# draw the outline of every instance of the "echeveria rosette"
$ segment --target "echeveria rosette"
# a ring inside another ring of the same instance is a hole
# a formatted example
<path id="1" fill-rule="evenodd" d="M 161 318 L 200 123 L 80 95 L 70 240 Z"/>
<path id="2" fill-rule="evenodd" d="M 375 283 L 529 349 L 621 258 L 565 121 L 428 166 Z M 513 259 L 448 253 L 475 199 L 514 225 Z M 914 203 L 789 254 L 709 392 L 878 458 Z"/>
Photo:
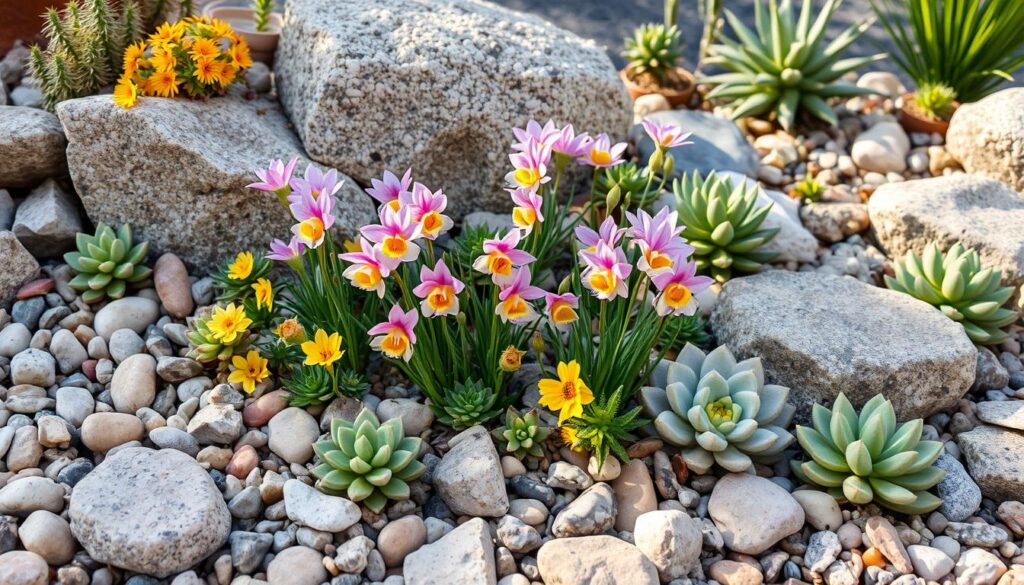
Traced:
<path id="1" fill-rule="evenodd" d="M 426 466 L 417 460 L 423 441 L 417 437 L 405 437 L 401 417 L 381 423 L 371 411 L 364 408 L 351 423 L 340 417 L 332 419 L 330 439 L 314 443 L 313 448 L 320 461 L 311 471 L 318 479 L 316 485 L 320 490 L 333 495 L 342 495 L 354 502 L 361 503 L 375 513 L 381 513 L 389 500 L 407 500 L 411 494 L 408 482 L 416 480 L 426 472 Z"/>
<path id="2" fill-rule="evenodd" d="M 505 425 L 492 431 L 492 435 L 502 450 L 521 460 L 529 458 L 538 459 L 544 458 L 543 445 L 554 429 L 541 426 L 536 408 L 520 414 L 515 408 L 510 406 L 505 413 Z"/>
<path id="3" fill-rule="evenodd" d="M 885 276 L 886 285 L 891 289 L 908 294 L 938 308 L 946 316 L 962 325 L 966 333 L 973 342 L 984 345 L 998 345 L 1007 338 L 1007 333 L 1001 329 L 1017 320 L 1020 313 L 1004 306 L 1013 293 L 1013 288 L 1000 286 L 1001 272 L 991 267 L 982 268 L 978 252 L 957 242 L 944 255 L 940 250 L 938 244 L 934 242 L 927 246 L 922 257 L 911 251 L 904 257 L 893 262 L 894 276 Z"/>
<path id="4" fill-rule="evenodd" d="M 462 430 L 479 424 L 483 424 L 497 417 L 504 405 L 497 403 L 498 394 L 490 388 L 484 386 L 483 382 L 471 380 L 464 384 L 459 382 L 455 383 L 454 388 L 444 391 L 444 399 L 441 404 L 434 407 L 439 422 L 455 430 Z"/>
<path id="5" fill-rule="evenodd" d="M 745 472 L 755 463 L 774 462 L 795 439 L 787 430 L 796 408 L 788 402 L 789 388 L 765 383 L 763 368 L 759 358 L 751 358 L 738 362 L 726 346 L 721 346 L 707 354 L 688 343 L 674 361 L 663 359 L 652 372 L 652 386 L 641 388 L 640 401 L 648 415 L 654 418 L 654 426 L 663 440 L 678 447 L 689 468 L 700 475 L 709 472 L 715 464 L 731 472 Z"/>
<path id="6" fill-rule="evenodd" d="M 835 497 L 860 505 L 873 502 L 897 512 L 908 514 L 923 514 L 940 507 L 942 500 L 927 491 L 944 479 L 945 471 L 932 465 L 944 450 L 940 441 L 922 441 L 923 420 L 917 419 L 898 425 L 892 404 L 881 395 L 876 395 L 866 403 L 859 415 L 844 394 L 840 393 L 831 410 L 819 404 L 814 404 L 812 410 L 812 428 L 797 425 L 796 434 L 800 445 L 811 460 L 805 462 L 791 461 L 792 470 L 803 481 L 825 488 Z"/>
<path id="7" fill-rule="evenodd" d="M 106 299 L 118 299 L 123 297 L 129 286 L 137 286 L 151 277 L 153 271 L 143 264 L 149 249 L 149 242 L 143 242 L 133 245 L 132 231 L 128 224 L 123 225 L 116 231 L 102 223 L 97 226 L 95 234 L 91 236 L 84 233 L 75 234 L 77 251 L 66 253 L 63 259 L 77 275 L 68 283 L 73 290 L 82 293 L 82 300 L 89 305 Z"/>

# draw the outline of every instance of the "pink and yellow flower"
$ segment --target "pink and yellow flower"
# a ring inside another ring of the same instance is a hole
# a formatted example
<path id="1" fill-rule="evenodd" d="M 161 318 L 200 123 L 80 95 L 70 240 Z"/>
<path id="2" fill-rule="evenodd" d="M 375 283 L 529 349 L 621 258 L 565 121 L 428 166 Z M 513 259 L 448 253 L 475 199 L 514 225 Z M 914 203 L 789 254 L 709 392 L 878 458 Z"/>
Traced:
<path id="1" fill-rule="evenodd" d="M 420 250 L 419 246 L 413 241 L 416 237 L 417 227 L 412 218 L 410 210 L 405 208 L 397 211 L 390 206 L 382 206 L 380 216 L 381 223 L 362 227 L 360 232 L 366 239 L 376 244 L 382 252 L 388 267 L 393 270 L 401 263 L 415 260 L 419 254 Z"/>
<path id="2" fill-rule="evenodd" d="M 270 253 L 266 255 L 268 259 L 285 262 L 291 264 L 299 259 L 305 251 L 305 245 L 299 240 L 298 236 L 293 235 L 288 244 L 279 239 L 274 239 L 270 245 Z"/>
<path id="3" fill-rule="evenodd" d="M 330 169 L 325 173 L 313 165 L 309 165 L 305 170 L 303 178 L 294 178 L 290 180 L 291 189 L 297 193 L 288 198 L 291 202 L 299 199 L 302 193 L 308 193 L 314 200 L 319 200 L 322 195 L 333 196 L 341 188 L 342 183 L 338 181 L 338 174 L 336 170 Z"/>
<path id="4" fill-rule="evenodd" d="M 533 228 L 536 223 L 545 221 L 542 211 L 543 198 L 535 191 L 522 188 L 508 190 L 516 207 L 512 210 L 512 219 L 514 224 L 519 228 L 523 230 L 524 235 L 530 234 Z"/>
<path id="5" fill-rule="evenodd" d="M 642 253 L 636 267 L 652 276 L 660 271 L 672 268 L 676 258 L 687 258 L 695 250 L 678 235 L 683 231 L 684 226 L 677 226 L 677 213 L 665 206 L 653 217 L 643 210 L 639 210 L 636 214 L 625 212 L 630 225 L 629 234 L 640 248 Z"/>
<path id="6" fill-rule="evenodd" d="M 511 230 L 503 237 L 485 240 L 482 247 L 485 254 L 474 259 L 473 268 L 482 273 L 491 275 L 493 282 L 500 285 L 510 282 L 515 267 L 522 266 L 535 261 L 535 257 L 524 251 L 516 249 L 521 239 L 521 232 L 517 230 Z"/>
<path id="7" fill-rule="evenodd" d="M 588 251 L 592 252 L 596 250 L 599 243 L 603 242 L 611 247 L 615 247 L 624 234 L 625 229 L 618 227 L 616 222 L 613 217 L 608 216 L 599 227 L 599 231 L 596 231 L 582 224 L 575 229 L 575 234 L 581 245 L 581 251 Z"/>
<path id="8" fill-rule="evenodd" d="M 595 138 L 590 144 L 589 151 L 579 159 L 580 164 L 586 165 L 599 168 L 605 168 L 615 166 L 623 162 L 622 155 L 626 148 L 626 143 L 618 143 L 613 146 L 610 142 L 610 138 L 606 134 L 602 133 Z"/>
<path id="9" fill-rule="evenodd" d="M 550 160 L 551 154 L 550 147 L 539 142 L 531 141 L 522 152 L 515 152 L 508 156 L 515 169 L 506 175 L 506 181 L 513 186 L 537 191 L 541 185 L 550 181 L 551 177 L 547 176 L 547 165 Z"/>
<path id="10" fill-rule="evenodd" d="M 411 358 L 416 340 L 414 329 L 418 321 L 418 312 L 414 309 L 404 313 L 400 305 L 394 305 L 390 311 L 387 320 L 374 326 L 368 330 L 367 335 L 375 336 L 370 343 L 374 350 L 381 351 L 387 356 L 394 359 L 401 358 L 408 362 Z"/>
<path id="11" fill-rule="evenodd" d="M 447 198 L 441 190 L 434 192 L 420 183 L 414 183 L 411 192 L 403 193 L 400 198 L 400 207 L 409 209 L 413 221 L 417 223 L 417 235 L 429 240 L 434 240 L 453 226 L 453 221 L 443 213 L 447 205 Z"/>
<path id="12" fill-rule="evenodd" d="M 494 312 L 505 322 L 520 323 L 532 321 L 537 317 L 537 313 L 533 306 L 528 301 L 535 300 L 543 297 L 545 293 L 539 288 L 531 285 L 531 273 L 529 267 L 524 266 L 516 271 L 507 285 L 503 286 L 499 294 L 499 302 Z"/>
<path id="13" fill-rule="evenodd" d="M 692 262 L 686 262 L 679 260 L 672 269 L 663 271 L 653 276 L 652 281 L 659 291 L 654 301 L 657 313 L 662 316 L 671 315 L 692 315 L 696 312 L 697 304 L 694 295 L 708 288 L 713 281 L 709 276 L 696 276 L 696 264 Z"/>
<path id="14" fill-rule="evenodd" d="M 311 189 L 308 183 L 301 183 L 298 191 L 293 193 L 289 196 L 291 212 L 298 223 L 292 226 L 292 231 L 301 243 L 311 248 L 317 248 L 322 244 L 328 230 L 333 226 L 335 219 L 332 213 L 334 202 L 332 193 L 320 190 L 316 191 Z M 314 195 L 315 191 L 320 195 Z"/>
<path id="15" fill-rule="evenodd" d="M 589 152 L 592 140 L 587 133 L 576 134 L 572 125 L 568 124 L 556 133 L 550 142 L 551 148 L 553 152 L 556 156 L 560 155 L 571 159 L 575 159 L 585 155 Z"/>
<path id="16" fill-rule="evenodd" d="M 411 169 L 408 169 L 400 179 L 391 172 L 386 170 L 383 175 L 382 179 L 371 178 L 371 187 L 366 189 L 366 193 L 382 204 L 391 206 L 397 211 L 399 207 L 401 196 L 409 191 L 411 183 Z"/>
<path id="17" fill-rule="evenodd" d="M 645 131 L 658 147 L 667 149 L 670 148 L 693 144 L 692 142 L 687 140 L 693 133 L 684 133 L 679 126 L 671 123 L 666 123 L 662 124 L 650 119 L 643 119 L 642 124 Z"/>
<path id="18" fill-rule="evenodd" d="M 564 326 L 575 322 L 579 318 L 576 310 L 578 306 L 578 299 L 576 295 L 572 293 L 557 294 L 553 293 L 545 293 L 545 312 L 552 323 L 556 326 Z"/>
<path id="19" fill-rule="evenodd" d="M 550 145 L 560 131 L 555 126 L 553 121 L 549 119 L 542 127 L 536 120 L 530 120 L 527 124 L 525 128 L 512 128 L 513 134 L 518 141 L 511 146 L 512 150 L 523 152 L 528 150 L 532 144 Z"/>
<path id="20" fill-rule="evenodd" d="M 248 188 L 255 189 L 276 194 L 280 197 L 289 195 L 291 191 L 290 183 L 292 174 L 299 158 L 295 157 L 285 164 L 282 160 L 272 160 L 267 169 L 257 169 L 254 171 L 260 181 L 247 185 Z"/>
<path id="21" fill-rule="evenodd" d="M 382 251 L 364 238 L 360 238 L 360 251 L 340 254 L 339 258 L 352 264 L 343 271 L 343 276 L 349 280 L 353 285 L 362 290 L 375 292 L 379 298 L 383 298 L 385 294 L 385 288 L 384 279 L 391 273 L 388 263 Z"/>
<path id="22" fill-rule="evenodd" d="M 461 293 L 465 286 L 463 282 L 453 277 L 443 260 L 439 259 L 432 271 L 428 266 L 421 266 L 420 278 L 421 283 L 412 290 L 415 295 L 423 299 L 420 306 L 424 317 L 451 315 L 459 313 L 459 300 L 457 295 Z"/>
<path id="23" fill-rule="evenodd" d="M 626 280 L 631 272 L 632 267 L 627 261 L 624 253 L 621 248 L 614 248 L 603 242 L 599 242 L 595 251 L 581 251 L 581 256 L 587 266 L 581 275 L 584 286 L 590 290 L 596 297 L 602 300 L 609 300 L 619 296 L 625 297 L 629 294 Z"/>

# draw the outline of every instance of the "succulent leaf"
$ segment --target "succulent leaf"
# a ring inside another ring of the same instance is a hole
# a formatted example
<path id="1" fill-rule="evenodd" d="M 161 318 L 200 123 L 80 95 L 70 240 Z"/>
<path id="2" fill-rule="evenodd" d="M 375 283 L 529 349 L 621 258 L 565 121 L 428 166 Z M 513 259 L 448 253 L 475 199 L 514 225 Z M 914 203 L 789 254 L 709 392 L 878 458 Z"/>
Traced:
<path id="1" fill-rule="evenodd" d="M 91 304 L 107 299 L 115 299 L 123 297 L 129 284 L 136 285 L 149 278 L 152 270 L 142 265 L 149 243 L 141 243 L 133 250 L 133 254 L 128 253 L 131 242 L 116 237 L 112 229 L 104 224 L 98 224 L 94 237 L 81 233 L 76 235 L 77 252 L 66 253 L 64 259 L 77 275 L 68 283 L 71 288 L 81 293 L 84 301 Z M 130 230 L 125 232 L 130 239 Z"/>

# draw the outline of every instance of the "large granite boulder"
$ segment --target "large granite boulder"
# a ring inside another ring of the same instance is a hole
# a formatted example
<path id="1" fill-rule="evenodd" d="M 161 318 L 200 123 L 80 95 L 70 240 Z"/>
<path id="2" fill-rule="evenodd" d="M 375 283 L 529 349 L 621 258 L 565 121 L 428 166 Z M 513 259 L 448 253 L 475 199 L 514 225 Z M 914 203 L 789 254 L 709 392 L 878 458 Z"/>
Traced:
<path id="1" fill-rule="evenodd" d="M 195 269 L 210 270 L 227 256 L 243 249 L 266 249 L 272 237 L 286 239 L 293 219 L 273 195 L 245 188 L 256 180 L 252 170 L 266 165 L 270 159 L 300 157 L 296 173 L 301 173 L 309 162 L 300 143 L 276 105 L 264 100 L 246 100 L 236 91 L 225 97 L 202 100 L 143 98 L 128 111 L 113 104 L 109 96 L 95 96 L 62 102 L 56 110 L 68 136 L 68 161 L 72 178 L 90 220 L 112 224 L 131 223 L 138 240 L 148 239 L 156 255 L 170 250 Z M 335 209 L 339 230 L 347 236 L 376 218 L 372 201 L 346 176 Z"/>
<path id="2" fill-rule="evenodd" d="M 10 308 L 18 289 L 27 282 L 39 276 L 40 267 L 37 261 L 11 231 L 0 231 L 0 308 Z"/>
<path id="3" fill-rule="evenodd" d="M 388 169 L 399 173 L 412 166 L 415 179 L 449 195 L 449 212 L 457 218 L 479 207 L 495 211 L 510 209 L 512 203 L 502 188 L 509 166 L 506 154 L 513 139 L 510 127 L 523 127 L 529 119 L 573 124 L 578 130 L 624 138 L 631 118 L 628 98 L 613 66 L 601 48 L 543 20 L 477 0 L 304 0 L 288 2 L 276 60 L 275 76 L 281 99 L 311 157 L 366 183 Z"/>
<path id="4" fill-rule="evenodd" d="M 29 107 L 8 106 L 0 108 L 0 188 L 11 187 L 30 187 L 46 178 L 65 174 L 66 170 L 65 152 L 66 141 L 57 117 L 46 111 Z"/>
<path id="5" fill-rule="evenodd" d="M 209 474 L 191 457 L 175 449 L 153 450 L 139 447 L 125 449 L 106 459 L 74 487 L 69 508 L 72 533 L 93 559 L 132 571 L 163 578 L 189 568 L 220 548 L 227 540 L 231 526 L 231 517 L 223 498 Z"/>
<path id="6" fill-rule="evenodd" d="M 798 419 L 806 421 L 813 403 L 831 404 L 840 391 L 858 406 L 880 392 L 891 400 L 900 418 L 921 417 L 955 405 L 971 386 L 975 375 L 977 351 L 960 326 L 929 305 L 904 294 L 863 283 L 855 279 L 812 272 L 799 273 L 777 270 L 726 282 L 710 321 L 716 336 L 740 358 L 760 356 L 769 381 L 792 388 L 790 398 L 798 408 Z"/>
<path id="7" fill-rule="evenodd" d="M 1024 191 L 1024 88 L 1016 87 L 1003 90 L 990 95 L 976 102 L 961 105 L 951 119 L 946 138 L 946 150 L 955 157 L 968 172 L 982 174 L 1005 182 L 1018 190 Z"/>
<path id="8" fill-rule="evenodd" d="M 748 142 L 736 124 L 728 119 L 715 116 L 707 112 L 684 110 L 669 110 L 652 113 L 646 118 L 663 123 L 672 123 L 693 134 L 688 138 L 694 144 L 674 148 L 670 150 L 675 162 L 673 176 L 680 176 L 684 173 L 698 172 L 705 176 L 712 171 L 731 171 L 752 177 L 756 176 L 759 160 L 756 150 Z M 641 160 L 645 161 L 654 151 L 654 143 L 645 133 L 641 125 L 635 125 L 631 133 L 631 138 L 637 145 Z"/>
<path id="9" fill-rule="evenodd" d="M 944 250 L 959 240 L 965 245 L 977 249 L 983 263 L 1002 270 L 1004 282 L 1015 285 L 1024 284 L 1024 196 L 1004 183 L 975 175 L 958 174 L 940 177 L 886 184 L 877 189 L 868 201 L 868 212 L 879 241 L 891 256 L 900 256 L 911 250 L 921 254 L 930 242 L 937 241 Z"/>

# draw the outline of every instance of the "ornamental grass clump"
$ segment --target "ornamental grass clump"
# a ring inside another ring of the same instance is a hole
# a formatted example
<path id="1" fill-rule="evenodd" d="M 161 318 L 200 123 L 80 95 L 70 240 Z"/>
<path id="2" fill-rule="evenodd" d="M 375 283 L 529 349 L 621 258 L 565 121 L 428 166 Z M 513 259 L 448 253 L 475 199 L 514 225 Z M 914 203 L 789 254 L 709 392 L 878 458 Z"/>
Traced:
<path id="1" fill-rule="evenodd" d="M 661 360 L 651 375 L 652 386 L 641 388 L 640 399 L 646 413 L 654 419 L 654 426 L 661 438 L 670 444 L 679 447 L 688 468 L 699 474 L 708 473 L 715 464 L 730 472 L 742 472 L 752 468 L 755 463 L 771 463 L 779 459 L 785 449 L 794 442 L 794 437 L 786 430 L 795 414 L 795 407 L 788 402 L 789 387 L 764 383 L 764 370 L 759 358 L 751 358 L 738 362 L 726 346 L 720 346 L 707 354 L 689 343 L 674 360 Z"/>
<path id="2" fill-rule="evenodd" d="M 105 300 L 122 298 L 129 287 L 139 287 L 146 283 L 152 275 L 152 270 L 144 264 L 149 248 L 149 242 L 134 244 L 130 225 L 124 224 L 116 231 L 101 222 L 92 236 L 82 233 L 75 234 L 77 251 L 66 253 L 63 258 L 76 275 L 69 283 L 72 289 L 80 293 L 84 302 L 90 304 Z"/>
<path id="3" fill-rule="evenodd" d="M 922 83 L 913 94 L 913 106 L 926 117 L 933 120 L 950 121 L 955 108 L 957 94 L 954 89 L 942 83 Z"/>
<path id="4" fill-rule="evenodd" d="M 791 461 L 792 470 L 801 480 L 827 489 L 835 497 L 861 506 L 873 502 L 897 512 L 908 514 L 923 514 L 940 507 L 942 500 L 927 491 L 943 480 L 946 471 L 933 465 L 943 451 L 942 441 L 922 441 L 923 420 L 916 419 L 898 425 L 893 405 L 881 395 L 876 395 L 865 404 L 859 415 L 844 394 L 840 393 L 831 410 L 817 403 L 812 406 L 812 427 L 796 426 L 796 433 L 799 443 L 811 461 Z"/>
<path id="5" fill-rule="evenodd" d="M 996 345 L 1007 339 L 1007 333 L 1002 329 L 1017 320 L 1019 312 L 1005 306 L 1013 293 L 1012 287 L 1000 287 L 1001 272 L 991 267 L 983 268 L 977 251 L 956 243 L 943 255 L 937 243 L 931 242 L 920 257 L 911 250 L 904 257 L 893 262 L 894 276 L 885 276 L 886 285 L 891 289 L 908 294 L 938 308 L 944 315 L 961 324 L 970 339 L 979 345 Z"/>
<path id="6" fill-rule="evenodd" d="M 804 113 L 834 125 L 838 120 L 827 100 L 834 97 L 846 97 L 870 94 L 871 90 L 839 81 L 846 74 L 885 57 L 884 53 L 863 57 L 844 58 L 844 51 L 866 31 L 871 22 L 855 23 L 828 44 L 824 38 L 828 23 L 842 0 L 827 0 L 812 21 L 813 0 L 803 0 L 799 15 L 795 14 L 792 0 L 767 0 L 767 15 L 761 0 L 754 2 L 756 24 L 752 31 L 731 11 L 725 10 L 726 19 L 735 35 L 735 40 L 720 34 L 721 44 L 711 45 L 705 65 L 722 65 L 728 72 L 700 80 L 716 87 L 704 97 L 708 99 L 721 99 L 731 107 L 733 119 L 770 114 L 787 132 L 795 127 L 799 114 Z"/>
<path id="7" fill-rule="evenodd" d="M 426 471 L 426 466 L 418 460 L 423 441 L 417 437 L 405 437 L 402 419 L 398 417 L 381 423 L 371 411 L 364 408 L 351 423 L 342 417 L 332 418 L 330 438 L 314 443 L 313 448 L 320 462 L 311 471 L 317 479 L 316 487 L 328 494 L 344 496 L 355 503 L 361 503 L 374 513 L 380 513 L 389 501 L 407 500 L 411 496 L 408 483 L 421 477 Z"/>

